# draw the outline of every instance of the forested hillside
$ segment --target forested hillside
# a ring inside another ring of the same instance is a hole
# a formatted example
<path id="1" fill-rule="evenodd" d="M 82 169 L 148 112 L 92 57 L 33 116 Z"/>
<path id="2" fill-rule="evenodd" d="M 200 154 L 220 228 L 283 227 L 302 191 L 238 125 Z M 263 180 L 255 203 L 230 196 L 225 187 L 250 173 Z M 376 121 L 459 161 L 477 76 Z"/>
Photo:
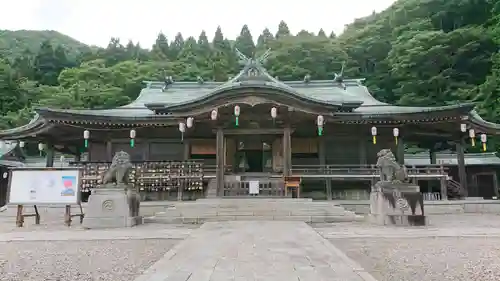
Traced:
<path id="1" fill-rule="evenodd" d="M 36 105 L 60 108 L 108 108 L 126 104 L 135 98 L 141 89 L 143 80 L 161 80 L 166 75 L 172 75 L 176 81 L 195 81 L 198 75 L 207 80 L 224 81 L 237 73 L 239 65 L 233 48 L 237 48 L 247 55 L 258 54 L 271 47 L 272 53 L 267 62 L 270 73 L 282 80 L 300 80 L 308 73 L 314 79 L 330 79 L 340 70 L 342 63 L 346 62 L 345 76 L 355 78 L 367 78 L 366 83 L 377 98 L 386 102 L 404 105 L 438 105 L 475 100 L 484 118 L 500 123 L 500 57 L 499 53 L 500 31 L 500 0 L 400 0 L 387 10 L 358 20 L 347 26 L 345 32 L 339 36 L 319 31 L 301 31 L 297 34 L 291 34 L 285 22 L 281 22 L 276 35 L 266 29 L 260 34 L 251 34 L 247 26 L 243 26 L 239 38 L 224 38 L 223 27 L 213 35 L 202 31 L 197 38 L 184 36 L 180 33 L 174 38 L 167 38 L 160 32 L 152 49 L 147 50 L 132 42 L 124 43 L 112 37 L 107 48 L 82 50 L 78 55 L 73 55 L 74 49 L 57 40 L 45 40 L 36 51 L 27 43 L 17 44 L 29 50 L 6 54 L 0 64 L 0 128 L 7 128 L 24 124 L 31 118 L 31 108 Z M 10 40 L 0 36 L 2 42 Z"/>
<path id="2" fill-rule="evenodd" d="M 76 58 L 82 53 L 90 50 L 89 46 L 57 31 L 44 31 L 22 30 L 13 31 L 7 30 L 0 30 L 0 56 L 11 58 L 15 58 L 26 54 L 31 55 L 39 51 L 40 45 L 45 41 L 50 40 L 54 45 L 64 47 L 69 57 Z"/>

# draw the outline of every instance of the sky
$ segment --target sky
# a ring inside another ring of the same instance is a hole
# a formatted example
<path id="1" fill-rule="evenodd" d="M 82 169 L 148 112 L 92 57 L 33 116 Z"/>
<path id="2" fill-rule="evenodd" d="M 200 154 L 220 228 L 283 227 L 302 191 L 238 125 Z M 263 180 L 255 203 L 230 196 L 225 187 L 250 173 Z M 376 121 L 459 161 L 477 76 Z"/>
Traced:
<path id="1" fill-rule="evenodd" d="M 317 33 L 322 27 L 328 35 L 332 30 L 337 34 L 341 33 L 345 25 L 357 18 L 369 15 L 374 11 L 382 11 L 392 4 L 395 0 L 309 0 L 305 1 L 261 0 L 241 1 L 219 0 L 206 1 L 196 0 L 173 1 L 163 0 L 124 0 L 21 0 L 5 1 L 0 6 L 2 13 L 0 20 L 0 29 L 17 30 L 21 29 L 40 30 L 56 30 L 87 44 L 106 47 L 111 37 L 118 37 L 125 44 L 130 40 L 137 42 L 143 47 L 150 48 L 161 30 L 171 41 L 177 32 L 181 32 L 184 37 L 193 36 L 197 38 L 201 31 L 205 30 L 210 40 L 219 24 L 225 36 L 231 39 L 235 39 L 244 24 L 248 25 L 255 40 L 264 28 L 269 28 L 274 34 L 281 19 L 287 23 L 292 33 L 296 33 L 303 29 Z"/>

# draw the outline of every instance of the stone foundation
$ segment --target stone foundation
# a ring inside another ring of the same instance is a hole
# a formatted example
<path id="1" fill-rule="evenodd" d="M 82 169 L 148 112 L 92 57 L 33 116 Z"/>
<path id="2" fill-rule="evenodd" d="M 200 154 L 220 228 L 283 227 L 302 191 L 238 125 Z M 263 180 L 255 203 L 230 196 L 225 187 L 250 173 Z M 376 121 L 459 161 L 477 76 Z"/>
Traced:
<path id="1" fill-rule="evenodd" d="M 109 228 L 116 228 L 131 227 L 137 225 L 142 224 L 143 220 L 141 216 L 131 217 L 129 214 L 129 207 L 127 199 L 127 195 L 124 188 L 118 188 L 106 188 L 94 189 L 89 198 L 85 216 L 83 222 L 83 227 L 88 229 Z"/>
<path id="2" fill-rule="evenodd" d="M 423 196 L 420 192 L 419 186 L 405 183 L 399 183 L 383 182 L 381 181 L 373 186 L 370 196 L 370 221 L 375 224 L 384 225 L 411 226 L 421 226 L 426 224 L 426 219 L 424 213 L 424 205 Z"/>

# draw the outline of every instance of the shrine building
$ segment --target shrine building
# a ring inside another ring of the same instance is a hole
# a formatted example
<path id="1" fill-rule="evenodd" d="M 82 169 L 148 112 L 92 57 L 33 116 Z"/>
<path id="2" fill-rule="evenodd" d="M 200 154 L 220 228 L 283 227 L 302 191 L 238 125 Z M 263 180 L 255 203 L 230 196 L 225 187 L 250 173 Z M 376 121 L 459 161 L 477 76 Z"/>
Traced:
<path id="1" fill-rule="evenodd" d="M 301 179 L 301 196 L 319 199 L 336 199 L 336 194 L 363 191 L 368 194 L 371 185 L 378 177 L 378 170 L 375 166 L 378 151 L 385 148 L 392 149 L 399 163 L 405 163 L 405 145 L 428 149 L 428 161 L 424 163 L 407 163 L 410 179 L 418 183 L 430 182 L 440 199 L 488 194 L 489 198 L 498 196 L 495 165 L 488 183 L 479 189 L 471 187 L 482 169 L 466 169 L 464 145 L 473 141 L 476 146 L 487 146 L 487 135 L 499 134 L 500 125 L 485 121 L 475 112 L 473 102 L 435 107 L 412 107 L 391 105 L 377 100 L 363 84 L 363 79 L 347 79 L 341 73 L 329 80 L 314 80 L 309 75 L 300 81 L 282 81 L 268 73 L 263 65 L 268 53 L 259 58 L 251 59 L 239 54 L 243 64 L 242 70 L 227 82 L 209 82 L 200 77 L 197 82 L 178 82 L 170 76 L 163 81 L 145 81 L 145 87 L 134 101 L 127 105 L 112 109 L 96 110 L 89 109 L 75 110 L 36 108 L 36 116 L 29 124 L 0 132 L 0 140 L 16 140 L 20 143 L 36 142 L 47 157 L 47 166 L 52 166 L 55 151 L 76 156 L 74 165 L 87 166 L 110 162 L 115 152 L 123 150 L 130 154 L 134 163 L 165 163 L 169 161 L 188 161 L 201 164 L 203 187 L 176 192 L 176 199 L 190 199 L 204 197 L 247 196 L 251 182 L 258 182 L 261 196 L 286 196 L 283 189 L 285 179 L 292 176 Z M 170 170 L 155 168 L 142 169 L 151 174 L 141 182 L 141 190 L 150 193 L 148 200 L 164 200 L 172 197 L 151 194 L 169 190 L 158 178 Z M 436 152 L 450 149 L 456 152 L 453 166 L 436 162 Z"/>

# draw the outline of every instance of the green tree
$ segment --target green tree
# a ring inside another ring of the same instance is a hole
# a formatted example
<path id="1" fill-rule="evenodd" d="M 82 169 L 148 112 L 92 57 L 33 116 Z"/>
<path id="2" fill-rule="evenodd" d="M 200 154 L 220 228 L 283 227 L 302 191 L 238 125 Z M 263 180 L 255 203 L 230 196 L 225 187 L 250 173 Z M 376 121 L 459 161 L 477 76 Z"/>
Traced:
<path id="1" fill-rule="evenodd" d="M 283 21 L 280 21 L 278 28 L 278 30 L 275 37 L 278 38 L 291 35 L 288 25 L 282 20 Z"/>
<path id="2" fill-rule="evenodd" d="M 158 60 L 166 60 L 169 56 L 170 52 L 169 43 L 166 36 L 161 32 L 158 35 L 156 40 L 152 47 L 151 55 L 153 59 Z"/>
<path id="3" fill-rule="evenodd" d="M 177 59 L 180 53 L 184 47 L 184 39 L 181 33 L 179 31 L 175 37 L 173 42 L 171 43 L 170 48 L 170 53 L 169 57 L 172 61 Z"/>
<path id="4" fill-rule="evenodd" d="M 46 85 L 57 85 L 57 78 L 62 67 L 59 64 L 59 59 L 61 58 L 56 58 L 53 47 L 49 41 L 44 41 L 40 47 L 39 51 L 35 57 L 34 62 L 34 79 L 40 83 Z"/>
<path id="5" fill-rule="evenodd" d="M 265 28 L 262 32 L 262 34 L 258 36 L 257 44 L 256 48 L 261 51 L 263 50 L 267 50 L 275 39 L 273 35 L 268 28 Z"/>
<path id="6" fill-rule="evenodd" d="M 255 44 L 252 36 L 248 26 L 244 25 L 241 30 L 239 35 L 236 39 L 235 44 L 234 46 L 245 55 L 248 57 L 254 57 L 255 51 Z"/>

